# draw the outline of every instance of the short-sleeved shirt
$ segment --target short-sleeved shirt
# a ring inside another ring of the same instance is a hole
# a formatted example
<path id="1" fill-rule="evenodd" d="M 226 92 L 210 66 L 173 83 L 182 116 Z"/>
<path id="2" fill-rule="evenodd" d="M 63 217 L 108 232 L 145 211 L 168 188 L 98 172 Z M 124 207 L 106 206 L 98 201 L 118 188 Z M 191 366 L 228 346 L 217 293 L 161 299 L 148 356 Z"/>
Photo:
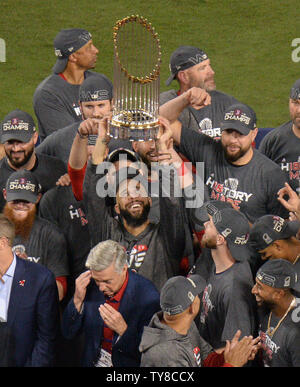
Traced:
<path id="1" fill-rule="evenodd" d="M 277 199 L 277 192 L 284 186 L 286 179 L 284 174 L 278 165 L 262 154 L 257 150 L 253 148 L 253 157 L 247 164 L 240 166 L 233 165 L 226 160 L 221 141 L 215 141 L 209 136 L 182 128 L 180 147 L 180 152 L 190 160 L 194 165 L 198 162 L 204 162 L 204 182 L 208 189 L 209 196 L 206 200 L 211 200 L 230 201 L 242 211 L 252 224 L 258 218 L 267 214 L 272 214 L 280 216 L 284 218 L 288 218 L 288 212 L 280 203 Z"/>
<path id="2" fill-rule="evenodd" d="M 30 171 L 35 175 L 38 180 L 41 187 L 41 192 L 43 193 L 47 192 L 50 188 L 55 187 L 58 179 L 67 172 L 65 164 L 60 160 L 56 158 L 41 154 L 36 156 L 36 161 L 34 167 Z M 5 188 L 7 180 L 9 177 L 15 170 L 9 166 L 8 162 L 6 157 L 0 161 L 0 191 L 1 189 L 0 198 L 0 210 L 2 211 L 5 204 L 4 198 L 1 191 Z"/>
<path id="3" fill-rule="evenodd" d="M 39 128 L 39 135 L 42 140 L 56 130 L 63 128 L 77 121 L 81 121 L 82 117 L 79 105 L 79 91 L 80 85 L 71 84 L 65 80 L 58 74 L 52 74 L 41 82 L 36 89 L 33 98 L 33 105 Z M 85 71 L 85 78 L 94 73 L 90 71 Z"/>
<path id="4" fill-rule="evenodd" d="M 281 169 L 285 174 L 288 182 L 293 189 L 299 193 L 300 193 L 300 188 L 299 184 L 300 180 L 300 138 L 295 135 L 292 129 L 293 123 L 290 121 L 270 131 L 262 140 L 258 150 L 279 165 Z"/>
<path id="5" fill-rule="evenodd" d="M 81 121 L 78 121 L 66 127 L 52 133 L 43 140 L 36 148 L 36 154 L 45 154 L 50 156 L 55 157 L 63 161 L 66 167 L 67 167 L 68 162 L 71 149 L 76 133 Z"/>
<path id="6" fill-rule="evenodd" d="M 183 110 L 178 119 L 180 120 L 185 128 L 191 129 L 197 132 L 201 132 L 217 140 L 221 137 L 220 122 L 223 120 L 225 111 L 229 106 L 238 102 L 235 98 L 220 91 L 210 91 L 209 93 L 211 97 L 211 104 L 198 110 L 195 109 L 189 106 Z M 160 94 L 160 105 L 161 105 L 178 96 L 175 90 L 172 89 Z"/>
<path id="7" fill-rule="evenodd" d="M 254 335 L 257 329 L 256 308 L 256 304 L 255 299 L 251 292 L 253 285 L 253 279 L 250 267 L 247 262 L 236 262 L 228 269 L 220 273 L 215 273 L 215 267 L 214 265 L 210 277 L 208 278 L 206 287 L 203 293 L 200 312 L 200 323 L 199 327 L 200 335 L 216 349 L 226 346 L 226 340 L 231 340 L 238 329 L 242 331 L 241 337 L 248 335 Z"/>
<path id="8" fill-rule="evenodd" d="M 86 270 L 85 263 L 89 252 L 91 248 L 90 236 L 86 214 L 82 201 L 77 201 L 74 197 L 71 186 L 57 186 L 46 193 L 42 198 L 39 205 L 39 216 L 55 224 L 63 235 L 64 235 L 67 242 L 69 260 L 70 272 L 73 278 L 75 278 Z"/>
<path id="9" fill-rule="evenodd" d="M 57 227 L 46 220 L 42 219 L 37 216 L 33 225 L 28 239 L 25 239 L 19 235 L 16 236 L 13 243 L 13 248 L 18 249 L 24 249 L 29 261 L 45 266 L 53 273 L 55 277 L 65 276 L 69 274 L 69 271 L 67 255 L 67 249 L 66 242 L 64 237 L 57 228 Z"/>

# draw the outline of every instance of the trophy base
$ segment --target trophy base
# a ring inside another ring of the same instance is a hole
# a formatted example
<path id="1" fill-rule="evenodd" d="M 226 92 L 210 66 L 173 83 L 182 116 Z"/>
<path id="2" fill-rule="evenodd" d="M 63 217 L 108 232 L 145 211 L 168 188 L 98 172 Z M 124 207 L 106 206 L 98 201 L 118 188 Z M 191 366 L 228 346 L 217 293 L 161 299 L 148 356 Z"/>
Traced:
<path id="1" fill-rule="evenodd" d="M 113 117 L 109 124 L 108 135 L 113 138 L 118 139 L 125 139 L 131 141 L 146 141 L 155 140 L 157 137 L 159 129 L 159 124 L 157 118 L 156 120 L 148 113 L 144 111 L 141 110 L 137 111 L 124 111 Z"/>

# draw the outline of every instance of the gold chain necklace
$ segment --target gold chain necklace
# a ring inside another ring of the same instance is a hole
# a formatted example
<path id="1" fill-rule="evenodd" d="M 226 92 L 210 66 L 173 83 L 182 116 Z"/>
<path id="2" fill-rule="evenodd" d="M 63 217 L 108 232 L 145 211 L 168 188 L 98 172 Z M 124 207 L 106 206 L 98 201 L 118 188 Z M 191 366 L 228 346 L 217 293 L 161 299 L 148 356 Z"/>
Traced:
<path id="1" fill-rule="evenodd" d="M 273 338 L 272 337 L 283 321 L 286 317 L 290 310 L 295 306 L 296 306 L 296 298 L 294 297 L 289 306 L 287 310 L 283 316 L 279 321 L 276 326 L 271 333 L 270 323 L 271 321 L 272 311 L 270 312 L 268 322 L 266 334 L 271 338 Z"/>

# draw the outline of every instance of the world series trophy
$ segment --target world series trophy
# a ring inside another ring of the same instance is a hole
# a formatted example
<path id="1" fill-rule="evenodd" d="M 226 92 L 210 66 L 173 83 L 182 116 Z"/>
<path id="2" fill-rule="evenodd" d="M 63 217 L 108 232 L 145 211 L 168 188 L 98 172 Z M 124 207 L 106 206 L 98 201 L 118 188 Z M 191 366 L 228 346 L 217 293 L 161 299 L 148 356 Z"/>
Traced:
<path id="1" fill-rule="evenodd" d="M 126 139 L 132 141 L 144 141 L 155 140 L 157 136 L 159 127 L 158 117 L 159 107 L 160 76 L 161 54 L 160 42 L 157 34 L 151 24 L 143 16 L 133 15 L 116 22 L 113 31 L 114 53 L 114 101 L 112 117 L 109 123 L 108 135 L 114 138 Z"/>

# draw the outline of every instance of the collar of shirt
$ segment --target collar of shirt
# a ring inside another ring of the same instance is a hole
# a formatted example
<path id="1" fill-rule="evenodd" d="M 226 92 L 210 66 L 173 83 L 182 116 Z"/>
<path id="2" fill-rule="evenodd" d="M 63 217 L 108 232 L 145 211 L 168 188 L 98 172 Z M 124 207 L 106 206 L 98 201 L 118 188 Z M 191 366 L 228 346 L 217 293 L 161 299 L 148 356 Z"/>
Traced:
<path id="1" fill-rule="evenodd" d="M 127 286 L 129 275 L 128 276 L 128 271 L 127 269 L 126 276 L 125 280 L 122 286 L 116 294 L 112 297 L 106 299 L 106 302 L 118 302 L 118 304 L 121 300 Z"/>
<path id="2" fill-rule="evenodd" d="M 16 256 L 14 253 L 14 257 L 13 260 L 11 264 L 4 275 L 2 276 L 3 280 L 5 280 L 5 277 L 13 277 L 14 275 L 14 273 L 16 265 Z"/>

